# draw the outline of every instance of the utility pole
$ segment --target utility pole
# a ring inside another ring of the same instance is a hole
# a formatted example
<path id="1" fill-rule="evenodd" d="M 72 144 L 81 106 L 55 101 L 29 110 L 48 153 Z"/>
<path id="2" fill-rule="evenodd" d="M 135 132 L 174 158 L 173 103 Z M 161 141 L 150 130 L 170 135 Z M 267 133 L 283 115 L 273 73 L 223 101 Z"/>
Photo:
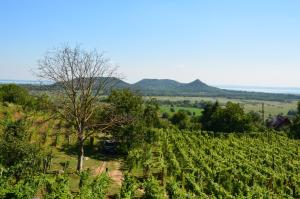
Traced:
<path id="1" fill-rule="evenodd" d="M 262 121 L 263 125 L 265 121 L 264 117 L 265 119 L 265 112 L 264 107 L 264 103 L 262 103 L 262 112 L 261 110 L 262 114 Z"/>

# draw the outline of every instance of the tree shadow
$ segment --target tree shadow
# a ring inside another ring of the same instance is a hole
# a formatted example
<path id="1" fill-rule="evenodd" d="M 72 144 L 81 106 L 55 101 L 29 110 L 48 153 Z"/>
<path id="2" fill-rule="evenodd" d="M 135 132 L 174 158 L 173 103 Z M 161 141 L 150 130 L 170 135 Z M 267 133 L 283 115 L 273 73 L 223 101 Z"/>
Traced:
<path id="1" fill-rule="evenodd" d="M 104 147 L 104 142 L 105 140 L 109 140 L 111 138 L 106 137 L 102 137 L 101 139 L 96 142 L 98 143 L 93 144 L 93 145 L 88 142 L 85 143 L 84 148 L 84 156 L 87 157 L 98 160 L 103 161 L 111 161 L 122 160 L 126 157 L 125 154 L 123 154 L 117 151 L 114 153 L 110 153 L 105 151 L 103 145 Z M 79 149 L 78 145 L 76 144 L 69 145 L 65 144 L 60 150 L 60 151 L 65 153 L 68 155 L 77 156 Z"/>

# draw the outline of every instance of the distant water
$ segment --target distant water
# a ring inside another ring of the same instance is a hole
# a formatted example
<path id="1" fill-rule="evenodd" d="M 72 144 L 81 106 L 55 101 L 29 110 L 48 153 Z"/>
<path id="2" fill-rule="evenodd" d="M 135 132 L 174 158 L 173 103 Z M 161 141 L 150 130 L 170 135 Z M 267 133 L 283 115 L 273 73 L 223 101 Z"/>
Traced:
<path id="1" fill-rule="evenodd" d="M 269 87 L 251 86 L 241 86 L 221 85 L 216 86 L 219 88 L 231 90 L 244 91 L 261 92 L 270 93 L 274 93 L 291 94 L 299 94 L 300 96 L 300 88 L 298 87 Z"/>
<path id="2" fill-rule="evenodd" d="M 300 95 L 300 87 L 272 87 L 252 86 L 248 86 L 228 85 L 216 85 L 216 87 L 223 89 L 233 90 L 242 91 L 262 92 L 269 93 L 275 93 L 292 94 L 296 94 Z M 45 85 L 53 83 L 51 81 L 47 81 L 31 80 L 1 80 L 0 78 L 0 84 L 6 84 L 10 83 L 21 84 L 34 84 L 36 85 L 41 84 Z"/>
<path id="3" fill-rule="evenodd" d="M 31 80 L 1 80 L 0 78 L 0 84 L 8 84 L 12 83 L 17 84 L 30 84 L 37 85 L 42 84 L 44 85 L 51 84 L 51 81 L 47 81 Z"/>

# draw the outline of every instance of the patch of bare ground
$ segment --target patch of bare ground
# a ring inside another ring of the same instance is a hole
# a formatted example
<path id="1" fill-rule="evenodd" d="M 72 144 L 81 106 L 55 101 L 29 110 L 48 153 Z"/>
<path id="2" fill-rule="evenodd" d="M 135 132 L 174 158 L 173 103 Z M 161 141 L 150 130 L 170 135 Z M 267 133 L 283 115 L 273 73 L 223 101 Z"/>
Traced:
<path id="1" fill-rule="evenodd" d="M 123 179 L 124 179 L 123 174 L 121 167 L 121 161 L 113 160 L 109 160 L 111 161 L 103 161 L 101 165 L 94 170 L 94 175 L 99 175 L 104 172 L 107 172 L 108 176 L 111 178 L 112 182 L 109 188 L 108 195 L 107 197 L 110 198 L 114 198 L 119 192 L 122 185 Z"/>

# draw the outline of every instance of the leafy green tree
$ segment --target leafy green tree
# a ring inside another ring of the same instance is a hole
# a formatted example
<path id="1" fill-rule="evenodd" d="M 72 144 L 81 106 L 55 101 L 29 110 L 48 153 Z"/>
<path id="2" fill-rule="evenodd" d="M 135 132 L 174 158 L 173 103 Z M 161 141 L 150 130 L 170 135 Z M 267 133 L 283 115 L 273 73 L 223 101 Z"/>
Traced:
<path id="1" fill-rule="evenodd" d="M 229 102 L 224 106 L 226 107 L 221 107 L 217 101 L 216 103 L 212 104 L 213 103 L 208 103 L 204 106 L 204 110 L 200 120 L 202 124 L 203 128 L 203 129 L 216 132 L 243 132 L 250 131 L 252 128 L 252 122 L 256 122 L 259 118 L 255 115 L 251 113 L 250 114 L 246 114 L 240 104 L 236 103 Z"/>
<path id="2" fill-rule="evenodd" d="M 4 102 L 6 102 L 18 104 L 23 105 L 27 103 L 30 97 L 30 96 L 27 90 L 24 88 L 20 86 L 18 86 L 14 84 L 8 84 L 0 86 L 0 100 Z"/>
<path id="3" fill-rule="evenodd" d="M 203 108 L 202 117 L 201 115 L 200 121 L 203 127 L 203 129 L 208 130 L 213 130 L 214 127 L 212 123 L 213 114 L 218 110 L 220 109 L 220 106 L 218 101 L 217 101 L 214 103 L 208 102 L 204 103 Z"/>
<path id="4" fill-rule="evenodd" d="M 149 127 L 159 127 L 160 125 L 160 120 L 158 115 L 159 107 L 157 100 L 155 98 L 151 98 L 150 100 L 145 103 L 144 114 L 143 112 L 143 117 L 145 124 Z"/>
<path id="5" fill-rule="evenodd" d="M 55 107 L 53 103 L 50 99 L 48 95 L 44 94 L 41 95 L 33 96 L 28 101 L 26 104 L 26 108 L 30 110 L 42 111 L 46 112 L 51 111 L 55 111 Z"/>
<path id="6" fill-rule="evenodd" d="M 189 117 L 185 111 L 184 110 L 180 110 L 173 114 L 173 115 L 170 120 L 172 123 L 172 124 L 176 125 L 179 129 L 185 129 L 189 128 Z"/>
<path id="7" fill-rule="evenodd" d="M 42 150 L 36 145 L 30 142 L 29 137 L 29 133 L 27 129 L 25 121 L 21 120 L 16 121 L 6 121 L 4 130 L 3 132 L 3 136 L 0 142 L 0 163 L 9 170 L 9 173 L 13 174 L 18 181 L 22 176 L 29 176 L 36 173 L 40 171 L 41 167 L 41 163 L 44 156 Z"/>
<path id="8" fill-rule="evenodd" d="M 119 140 L 125 144 L 129 144 L 136 138 L 142 136 L 141 130 L 143 126 L 142 121 L 143 113 L 143 100 L 141 96 L 137 95 L 128 89 L 122 90 L 113 90 L 109 96 L 107 102 L 114 107 L 114 112 L 110 113 L 111 114 L 119 115 L 128 119 L 129 122 L 127 124 L 114 128 L 111 132 L 115 139 Z"/>
<path id="9" fill-rule="evenodd" d="M 262 117 L 260 113 L 253 111 L 249 111 L 251 112 L 247 113 L 247 117 L 248 117 L 250 121 L 251 129 L 255 131 L 260 131 L 264 130 L 265 127 L 264 122 L 262 119 Z"/>
<path id="10" fill-rule="evenodd" d="M 111 132 L 115 139 L 121 141 L 123 147 L 122 151 L 127 153 L 129 148 L 140 144 L 145 141 L 148 142 L 154 139 L 156 134 L 151 131 L 151 128 L 156 127 L 160 127 L 160 119 L 158 115 L 159 108 L 158 103 L 155 99 L 151 99 L 148 101 L 144 102 L 141 96 L 134 93 L 127 89 L 122 90 L 114 90 L 108 98 L 107 102 L 111 104 L 115 108 L 115 112 L 112 114 L 120 115 L 123 117 L 128 118 L 128 122 L 124 125 L 114 128 Z"/>
<path id="11" fill-rule="evenodd" d="M 193 130 L 198 130 L 202 129 L 202 126 L 200 122 L 201 118 L 201 116 L 192 116 L 190 120 L 190 129 Z"/>
<path id="12" fill-rule="evenodd" d="M 225 107 L 226 108 L 221 108 L 214 112 L 212 116 L 212 130 L 216 132 L 245 132 L 250 130 L 250 121 L 243 109 L 240 105 L 236 103 L 228 102 Z"/>
<path id="13" fill-rule="evenodd" d="M 297 105 L 297 112 L 295 118 L 294 117 L 293 122 L 290 128 L 290 135 L 294 138 L 295 138 L 299 139 L 300 137 L 300 100 Z"/>
<path id="14" fill-rule="evenodd" d="M 113 104 L 115 108 L 115 110 L 118 114 L 122 114 L 133 117 L 134 116 L 138 115 L 138 116 L 142 114 L 142 112 L 143 100 L 141 96 L 134 93 L 130 90 L 128 89 L 124 89 L 122 90 L 113 90 L 109 96 L 108 97 L 108 102 Z"/>

